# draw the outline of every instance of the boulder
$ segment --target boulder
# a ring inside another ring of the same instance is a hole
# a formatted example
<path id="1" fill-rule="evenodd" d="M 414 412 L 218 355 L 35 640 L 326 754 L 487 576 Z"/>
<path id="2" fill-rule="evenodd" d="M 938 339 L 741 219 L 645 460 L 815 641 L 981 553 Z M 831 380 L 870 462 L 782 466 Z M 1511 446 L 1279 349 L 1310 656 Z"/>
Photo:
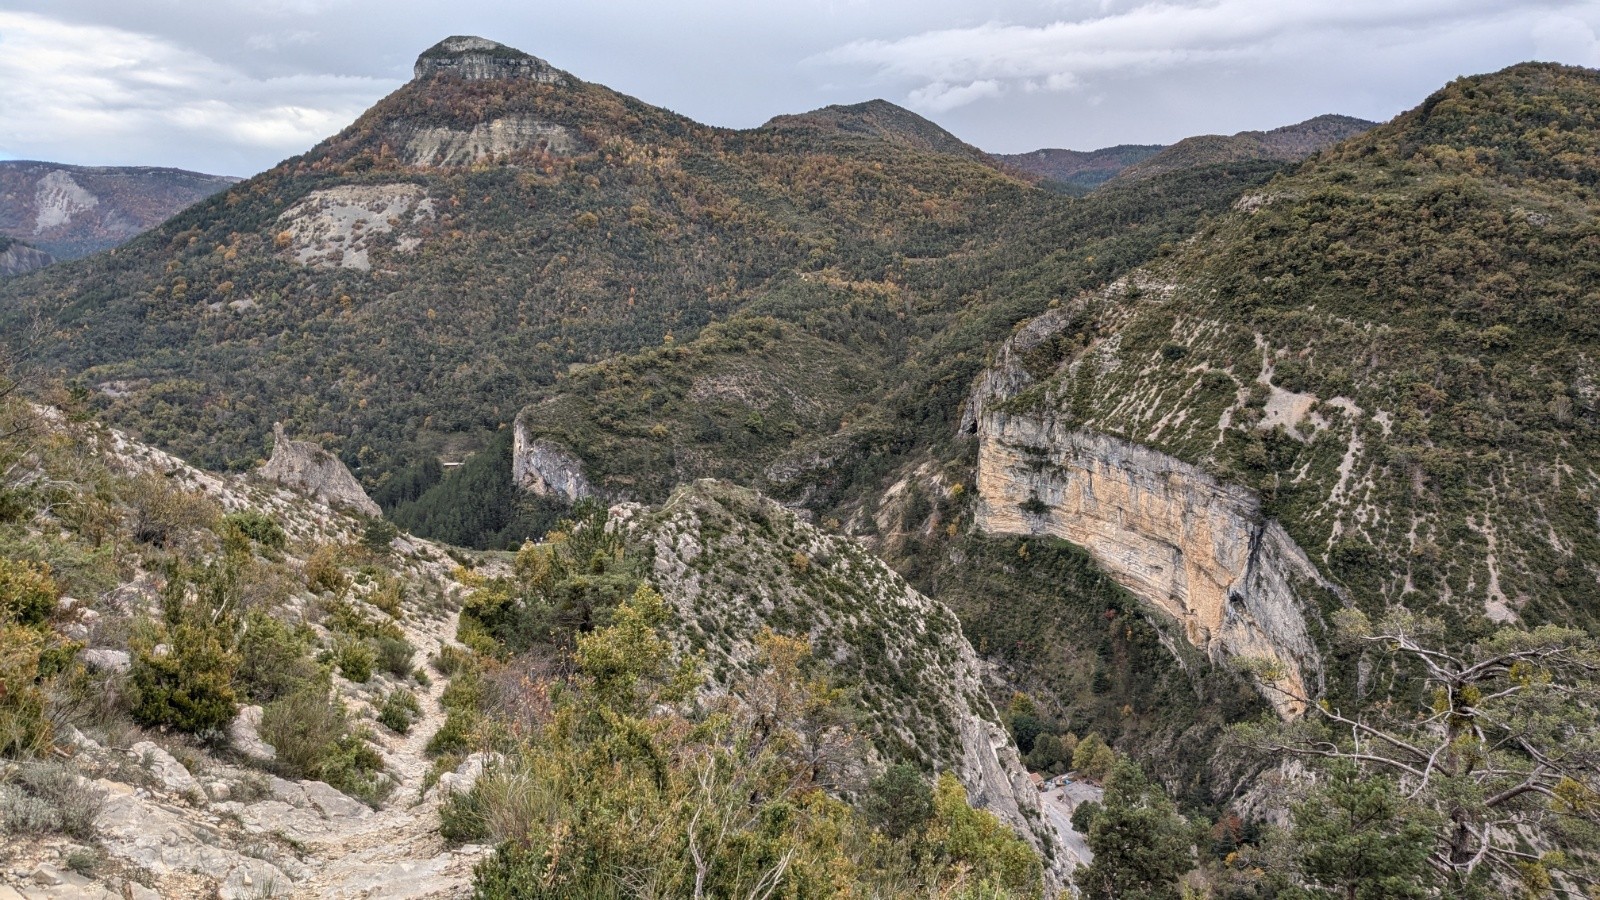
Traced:
<path id="1" fill-rule="evenodd" d="M 228 728 L 230 745 L 234 751 L 249 759 L 261 762 L 270 762 L 276 758 L 276 748 L 262 740 L 259 734 L 263 711 L 262 707 L 252 705 L 243 707 Z"/>
<path id="2" fill-rule="evenodd" d="M 143 741 L 135 744 L 129 749 L 132 755 L 146 767 L 154 779 L 166 790 L 175 793 L 184 794 L 196 788 L 198 784 L 186 767 L 164 750 L 152 742 Z"/>

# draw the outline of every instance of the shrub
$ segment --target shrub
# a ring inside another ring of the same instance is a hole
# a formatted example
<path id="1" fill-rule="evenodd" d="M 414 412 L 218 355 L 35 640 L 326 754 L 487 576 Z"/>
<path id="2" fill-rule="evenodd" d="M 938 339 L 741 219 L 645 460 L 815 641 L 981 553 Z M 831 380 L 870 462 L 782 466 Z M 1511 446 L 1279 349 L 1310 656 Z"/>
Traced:
<path id="1" fill-rule="evenodd" d="M 367 520 L 363 530 L 362 543 L 366 549 L 375 554 L 386 554 L 390 551 L 393 540 L 398 536 L 399 530 L 394 524 L 383 519 L 376 518 Z"/>
<path id="2" fill-rule="evenodd" d="M 475 708 L 449 708 L 444 723 L 429 740 L 426 749 L 429 754 L 436 755 L 465 752 L 472 747 L 473 737 L 478 725 L 480 714 Z"/>
<path id="3" fill-rule="evenodd" d="M 369 746 L 365 731 L 351 729 L 347 711 L 326 686 L 319 683 L 264 706 L 259 735 L 277 751 L 272 767 L 285 777 L 319 779 L 340 790 L 370 802 L 378 801 L 392 784 L 382 773 L 382 758 Z"/>
<path id="4" fill-rule="evenodd" d="M 435 670 L 445 677 L 453 677 L 458 673 L 471 666 L 473 662 L 473 656 L 471 652 L 463 648 L 452 645 L 442 645 L 439 650 L 430 660 Z"/>
<path id="5" fill-rule="evenodd" d="M 42 762 L 23 765 L 16 774 L 16 783 L 0 788 L 0 815 L 9 831 L 30 834 L 59 833 L 87 842 L 95 838 L 95 823 L 104 805 L 105 793 L 80 777 L 75 767 L 57 762 Z"/>
<path id="6" fill-rule="evenodd" d="M 921 832 L 933 815 L 933 790 L 916 767 L 905 763 L 897 763 L 889 768 L 884 774 L 871 782 L 861 805 L 869 823 L 892 839 L 899 839 Z"/>
<path id="7" fill-rule="evenodd" d="M 46 713 L 45 693 L 40 684 L 40 656 L 48 637 L 38 629 L 0 623 L 0 685 L 5 686 L 0 692 L 0 755 L 13 756 L 30 755 L 48 748 L 54 731 Z"/>
<path id="8" fill-rule="evenodd" d="M 354 683 L 365 683 L 372 678 L 375 655 L 367 642 L 359 640 L 344 640 L 335 649 L 334 658 L 341 675 Z"/>
<path id="9" fill-rule="evenodd" d="M 407 689 L 402 688 L 389 692 L 378 714 L 378 722 L 398 734 L 407 734 L 413 721 L 421 715 L 421 708 L 414 694 Z"/>
<path id="10" fill-rule="evenodd" d="M 100 852 L 92 847 L 78 847 L 69 852 L 65 860 L 67 867 L 76 873 L 85 877 L 92 877 L 98 869 L 102 861 Z"/>
<path id="11" fill-rule="evenodd" d="M 161 727 L 169 726 L 190 733 L 216 732 L 225 729 L 237 713 L 237 704 L 232 682 L 239 661 L 237 656 L 225 647 L 216 631 L 183 622 L 172 631 L 169 647 L 145 646 L 137 647 L 130 678 L 133 718 L 142 725 Z"/>
<path id="12" fill-rule="evenodd" d="M 483 797 L 476 784 L 471 791 L 451 793 L 439 809 L 439 826 L 441 836 L 447 841 L 458 844 L 484 841 L 491 836 L 482 802 Z"/>
<path id="13" fill-rule="evenodd" d="M 293 693 L 316 678 L 319 670 L 309 654 L 310 644 L 306 636 L 272 616 L 259 612 L 248 614 L 238 642 L 239 666 L 236 677 L 245 692 L 252 700 L 265 703 Z"/>
<path id="14" fill-rule="evenodd" d="M 305 581 L 309 590 L 318 593 L 339 593 L 347 588 L 348 580 L 340 568 L 336 551 L 331 545 L 321 545 L 307 560 L 304 571 Z"/>
<path id="15" fill-rule="evenodd" d="M 228 514 L 222 518 L 222 528 L 234 530 L 267 550 L 281 551 L 286 546 L 287 538 L 285 530 L 271 517 L 257 510 L 248 509 Z"/>
<path id="16" fill-rule="evenodd" d="M 377 664 L 381 669 L 401 678 L 407 677 L 412 671 L 415 648 L 405 639 L 384 635 L 375 639 L 374 644 L 376 648 Z"/>
<path id="17" fill-rule="evenodd" d="M 0 823 L 5 833 L 19 835 L 43 835 L 59 830 L 60 820 L 48 803 L 12 785 L 0 785 Z"/>
<path id="18" fill-rule="evenodd" d="M 52 615 L 61 594 L 46 565 L 0 558 L 0 624 L 11 623 L 30 625 L 42 623 Z"/>
<path id="19" fill-rule="evenodd" d="M 320 779 L 334 787 L 371 805 L 379 803 L 393 791 L 396 783 L 383 770 L 383 758 L 370 744 L 370 731 L 363 728 L 351 731 L 335 741 L 323 763 L 319 775 Z"/>
<path id="20" fill-rule="evenodd" d="M 487 767 L 476 780 L 471 791 L 452 793 L 440 808 L 440 832 L 446 840 L 461 843 L 486 840 L 497 842 L 534 833 L 549 810 L 542 802 L 544 786 L 528 771 L 515 764 L 495 764 Z"/>
<path id="21" fill-rule="evenodd" d="M 197 530 L 214 530 L 219 521 L 220 511 L 214 502 L 203 495 L 178 488 L 159 475 L 146 473 L 129 480 L 124 486 L 123 498 L 130 507 L 129 523 L 132 534 L 140 542 L 163 548 L 177 546 L 185 534 Z"/>
<path id="22" fill-rule="evenodd" d="M 313 685 L 264 706 L 259 732 L 261 739 L 275 748 L 274 768 L 287 775 L 295 777 L 313 777 L 319 771 L 331 745 L 347 732 L 347 717 L 343 706 L 332 698 L 325 686 Z"/>

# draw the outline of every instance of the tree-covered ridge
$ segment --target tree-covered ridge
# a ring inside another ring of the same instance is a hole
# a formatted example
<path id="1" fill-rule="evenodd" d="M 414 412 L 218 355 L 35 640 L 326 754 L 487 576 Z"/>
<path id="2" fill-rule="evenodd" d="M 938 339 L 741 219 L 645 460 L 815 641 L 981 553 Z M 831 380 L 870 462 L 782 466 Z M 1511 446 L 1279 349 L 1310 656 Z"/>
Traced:
<path id="1" fill-rule="evenodd" d="M 1059 183 L 1076 190 L 1087 191 L 1097 187 L 1114 177 L 1128 167 L 1147 159 L 1166 149 L 1165 145 L 1118 145 L 1091 151 L 1081 151 L 1047 148 L 1020 154 L 995 154 L 994 158 L 1003 164 L 1038 177 Z"/>
<path id="2" fill-rule="evenodd" d="M 1014 404 L 1147 443 L 1259 490 L 1274 514 L 1361 605 L 1395 602 L 1451 605 L 1475 616 L 1592 622 L 1597 536 L 1594 531 L 1596 292 L 1600 285 L 1600 232 L 1595 219 L 1600 76 L 1591 70 L 1533 64 L 1453 83 L 1398 120 L 1341 145 L 1254 193 L 1182 254 L 1131 279 L 1094 328 L 1041 348 L 1029 366 L 1047 382 Z"/>
<path id="3" fill-rule="evenodd" d="M 531 436 L 551 439 L 579 454 L 592 481 L 609 495 L 655 502 L 684 480 L 708 476 L 732 479 L 843 519 L 865 493 L 884 489 L 883 477 L 911 457 L 960 455 L 953 437 L 969 385 L 986 363 L 988 350 L 1019 321 L 1046 309 L 1053 300 L 1102 284 L 1189 234 L 1202 217 L 1223 212 L 1240 192 L 1271 177 L 1278 165 L 1255 163 L 1195 170 L 1105 191 L 1081 200 L 1051 200 L 1037 208 L 1033 221 L 1010 220 L 992 243 L 941 256 L 899 258 L 877 278 L 852 277 L 851 267 L 829 266 L 775 279 L 751 304 L 692 340 L 611 359 L 566 374 L 545 399 L 522 413 Z"/>
<path id="4" fill-rule="evenodd" d="M 774 117 L 763 126 L 765 130 L 836 132 L 860 135 L 913 149 L 963 156 L 981 162 L 989 162 L 991 157 L 928 120 L 892 103 L 879 99 L 856 104 L 827 106 L 807 113 Z"/>

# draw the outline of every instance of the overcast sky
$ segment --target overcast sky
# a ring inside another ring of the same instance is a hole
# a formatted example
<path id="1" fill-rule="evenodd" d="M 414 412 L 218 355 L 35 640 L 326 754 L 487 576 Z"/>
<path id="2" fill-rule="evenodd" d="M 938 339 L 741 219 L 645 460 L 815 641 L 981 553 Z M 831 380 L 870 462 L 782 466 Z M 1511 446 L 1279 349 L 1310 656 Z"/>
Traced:
<path id="1" fill-rule="evenodd" d="M 408 80 L 417 53 L 450 34 L 479 34 L 525 50 L 566 70 L 711 124 L 752 127 L 777 114 L 881 97 L 914 109 L 985 150 L 1014 153 L 1041 147 L 1088 149 L 1120 143 L 1168 143 L 1189 135 L 1269 128 L 1330 112 L 1387 120 L 1457 75 L 1487 72 L 1529 58 L 1600 67 L 1600 0 L 815 0 L 777 3 L 764 0 L 455 0 L 445 3 L 363 0 L 0 0 L 0 156 L 90 164 L 168 165 L 226 174 L 251 175 L 337 131 L 379 98 Z"/>

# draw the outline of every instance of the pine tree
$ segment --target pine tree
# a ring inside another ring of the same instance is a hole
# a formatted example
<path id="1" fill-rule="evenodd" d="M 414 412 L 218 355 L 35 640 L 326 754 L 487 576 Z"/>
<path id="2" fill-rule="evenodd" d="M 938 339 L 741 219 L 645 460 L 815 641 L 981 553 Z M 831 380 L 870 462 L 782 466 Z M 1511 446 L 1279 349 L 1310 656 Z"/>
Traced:
<path id="1" fill-rule="evenodd" d="M 1087 839 L 1094 861 L 1073 877 L 1082 897 L 1109 900 L 1178 900 L 1178 879 L 1191 868 L 1191 850 L 1187 829 L 1173 803 L 1158 785 L 1152 784 L 1135 762 L 1125 758 L 1117 760 L 1108 779 L 1102 803 L 1090 822 Z"/>
<path id="2" fill-rule="evenodd" d="M 1343 761 L 1330 765 L 1324 785 L 1293 808 L 1295 858 L 1307 888 L 1305 896 L 1319 900 L 1418 900 L 1429 896 L 1434 874 L 1428 863 L 1434 830 L 1425 813 L 1406 802 L 1390 778 L 1364 774 L 1354 763 Z"/>

